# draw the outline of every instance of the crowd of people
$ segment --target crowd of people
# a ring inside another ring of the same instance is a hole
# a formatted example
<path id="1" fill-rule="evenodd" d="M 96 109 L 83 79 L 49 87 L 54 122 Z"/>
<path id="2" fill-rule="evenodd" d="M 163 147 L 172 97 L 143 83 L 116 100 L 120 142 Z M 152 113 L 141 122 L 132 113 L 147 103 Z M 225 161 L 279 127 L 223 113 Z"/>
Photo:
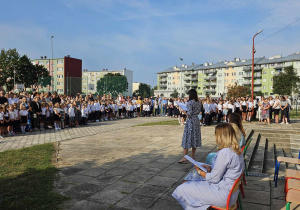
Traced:
<path id="1" fill-rule="evenodd" d="M 115 120 L 121 118 L 160 116 L 177 118 L 179 123 L 184 127 L 188 114 L 178 106 L 180 102 L 187 104 L 189 98 L 176 98 L 176 99 L 161 97 L 160 96 L 141 99 L 141 97 L 125 97 L 121 95 L 115 98 L 108 95 L 94 97 L 91 94 L 86 96 L 79 94 L 74 96 L 60 95 L 56 93 L 45 92 L 28 94 L 27 92 L 16 93 L 10 92 L 6 93 L 1 89 L 0 94 L 0 137 L 14 135 L 18 133 L 24 133 L 39 129 L 44 130 L 53 128 L 57 130 L 71 127 L 86 126 L 88 123 L 111 120 Z M 239 113 L 244 121 L 250 121 L 258 116 L 258 120 L 264 123 L 270 123 L 273 116 L 275 122 L 289 123 L 289 112 L 291 105 L 290 101 L 285 95 L 280 98 L 277 95 L 274 100 L 272 97 L 258 99 L 252 102 L 250 97 L 226 98 L 212 99 L 208 97 L 199 100 L 200 104 L 200 111 L 198 115 L 201 125 L 207 126 L 213 123 L 228 122 L 228 116 L 232 113 Z M 281 118 L 278 117 L 281 112 Z"/>

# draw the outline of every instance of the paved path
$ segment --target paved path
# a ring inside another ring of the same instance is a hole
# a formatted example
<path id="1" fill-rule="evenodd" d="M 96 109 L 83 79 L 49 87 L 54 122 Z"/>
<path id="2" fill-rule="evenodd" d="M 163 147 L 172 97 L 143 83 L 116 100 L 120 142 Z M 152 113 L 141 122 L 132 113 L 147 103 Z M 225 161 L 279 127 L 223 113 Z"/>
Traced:
<path id="1" fill-rule="evenodd" d="M 59 176 L 56 186 L 59 192 L 72 198 L 70 202 L 66 203 L 64 207 L 66 209 L 177 209 L 182 209 L 178 203 L 171 195 L 175 188 L 181 184 L 182 180 L 192 168 L 191 164 L 184 165 L 176 163 L 182 156 L 181 140 L 184 127 L 176 126 L 148 126 L 128 127 L 117 130 L 61 142 L 58 167 L 60 169 Z M 247 177 L 248 184 L 245 188 L 246 198 L 242 200 L 244 209 L 284 209 L 285 204 L 283 190 L 283 184 L 281 180 L 278 188 L 274 188 L 274 182 L 268 178 L 252 177 Z M 196 155 L 196 159 L 200 161 L 205 161 L 206 156 L 209 152 L 216 151 L 214 135 L 214 126 L 210 126 L 201 128 L 203 143 L 203 147 L 197 150 Z M 298 130 L 300 127 L 300 123 L 285 125 L 272 124 L 271 126 L 254 123 L 244 123 L 245 128 Z M 143 119 L 135 119 L 137 124 Z"/>
<path id="2" fill-rule="evenodd" d="M 135 125 L 151 122 L 166 120 L 171 120 L 166 117 L 150 117 L 152 118 L 124 119 L 109 121 L 99 122 L 95 123 L 91 123 L 87 126 L 76 128 L 69 128 L 56 131 L 56 130 L 52 129 L 48 129 L 44 131 L 29 132 L 25 134 L 19 134 L 15 136 L 10 137 L 6 137 L 2 140 L 0 140 L 0 152 L 27 147 L 35 145 L 53 142 L 69 140 L 92 135 L 100 134 L 104 132 L 112 131 L 125 128 L 131 127 Z"/>

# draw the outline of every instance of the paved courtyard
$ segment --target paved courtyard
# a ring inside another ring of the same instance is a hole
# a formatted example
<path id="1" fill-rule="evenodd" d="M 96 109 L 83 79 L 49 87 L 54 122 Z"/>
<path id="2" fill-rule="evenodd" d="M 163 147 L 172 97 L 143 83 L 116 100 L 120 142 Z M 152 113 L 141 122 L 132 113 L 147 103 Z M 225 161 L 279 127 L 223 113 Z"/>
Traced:
<path id="1" fill-rule="evenodd" d="M 62 194 L 69 196 L 71 200 L 63 205 L 64 209 L 183 209 L 171 195 L 175 188 L 181 184 L 182 180 L 192 168 L 191 164 L 178 164 L 177 162 L 182 156 L 181 140 L 184 128 L 178 125 L 142 126 L 135 126 L 144 123 L 166 120 L 170 118 L 138 118 L 104 122 L 92 124 L 88 127 L 83 127 L 58 131 L 50 131 L 34 133 L 6 138 L 0 144 L 1 151 L 20 148 L 48 142 L 60 142 L 58 149 L 58 161 L 57 166 L 59 170 L 55 184 L 57 190 Z M 278 188 L 274 188 L 274 182 L 268 178 L 254 177 L 247 176 L 246 197 L 242 199 L 243 209 L 285 209 L 283 188 L 284 183 L 280 179 Z M 214 126 L 201 127 L 203 147 L 196 151 L 196 160 L 204 161 L 208 153 L 216 150 L 214 135 Z M 257 122 L 243 124 L 246 128 L 300 130 L 300 123 L 295 119 L 291 125 L 272 124 L 271 126 L 258 124 Z"/>

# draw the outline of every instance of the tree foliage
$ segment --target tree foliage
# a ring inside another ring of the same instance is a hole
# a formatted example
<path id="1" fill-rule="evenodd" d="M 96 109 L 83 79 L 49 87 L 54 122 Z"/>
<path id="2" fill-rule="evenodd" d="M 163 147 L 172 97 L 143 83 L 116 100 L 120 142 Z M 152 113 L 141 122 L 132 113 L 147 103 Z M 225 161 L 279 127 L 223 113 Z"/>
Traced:
<path id="1" fill-rule="evenodd" d="M 289 66 L 284 68 L 284 72 L 280 72 L 279 75 L 274 76 L 273 79 L 273 91 L 275 94 L 284 95 L 291 95 L 292 92 L 296 92 L 295 93 L 299 92 L 300 84 L 300 79 L 297 75 L 297 73 L 293 66 Z"/>
<path id="2" fill-rule="evenodd" d="M 235 85 L 229 85 L 228 88 L 227 96 L 230 97 L 237 97 L 246 96 L 250 91 L 248 87 L 237 85 L 237 83 L 233 84 Z"/>
<path id="3" fill-rule="evenodd" d="M 16 49 L 10 49 L 8 50 L 2 49 L 0 55 L 0 67 L 1 71 L 0 80 L 0 86 L 6 86 L 7 90 L 12 90 L 14 82 L 14 74 L 15 76 L 15 84 L 24 84 L 25 88 L 33 85 L 37 85 L 40 78 L 45 78 L 49 77 L 49 73 L 47 69 L 43 66 L 37 65 L 33 65 L 27 55 L 20 56 Z M 49 84 L 46 82 L 42 85 L 45 86 Z"/>
<path id="4" fill-rule="evenodd" d="M 169 95 L 173 98 L 177 98 L 179 95 L 178 91 L 175 89 L 173 93 Z"/>
<path id="5" fill-rule="evenodd" d="M 122 75 L 118 73 L 116 74 L 108 73 L 98 81 L 97 82 L 97 88 L 96 88 L 99 95 L 108 94 L 114 96 L 118 96 L 116 95 L 121 94 L 125 95 L 125 94 L 127 91 L 128 85 L 126 76 Z"/>
<path id="6" fill-rule="evenodd" d="M 139 89 L 134 92 L 133 95 L 136 96 L 141 96 L 143 98 L 149 98 L 151 95 L 151 90 L 150 85 L 148 85 L 144 83 L 140 83 L 139 88 Z"/>

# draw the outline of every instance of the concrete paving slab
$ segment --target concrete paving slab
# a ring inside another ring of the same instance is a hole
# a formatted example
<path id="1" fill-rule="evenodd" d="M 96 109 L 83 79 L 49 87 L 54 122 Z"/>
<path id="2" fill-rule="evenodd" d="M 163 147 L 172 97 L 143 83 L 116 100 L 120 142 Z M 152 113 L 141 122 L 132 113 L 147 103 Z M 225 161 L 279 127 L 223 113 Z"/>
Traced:
<path id="1" fill-rule="evenodd" d="M 172 200 L 168 200 L 158 199 L 154 204 L 153 206 L 148 209 L 155 210 L 181 210 L 183 209 L 179 203 L 178 203 L 176 199 Z"/>
<path id="2" fill-rule="evenodd" d="M 179 180 L 178 179 L 167 177 L 159 176 L 157 175 L 152 178 L 147 182 L 145 183 L 152 185 L 161 186 L 170 187 L 175 183 Z"/>
<path id="3" fill-rule="evenodd" d="M 71 210 L 84 210 L 82 209 L 91 210 L 105 210 L 110 206 L 107 204 L 97 203 L 95 202 L 84 200 L 77 202 L 72 206 L 74 207 L 71 207 Z"/>
<path id="4" fill-rule="evenodd" d="M 134 194 L 130 194 L 124 198 L 119 202 L 116 205 L 116 207 L 132 209 L 140 210 L 143 209 L 147 209 L 154 203 L 155 199 L 155 198 L 138 195 Z"/>
<path id="5" fill-rule="evenodd" d="M 140 187 L 132 193 L 134 194 L 146 196 L 151 197 L 159 197 L 161 196 L 166 192 L 168 188 L 166 187 L 161 186 L 149 185 L 146 184 Z"/>

